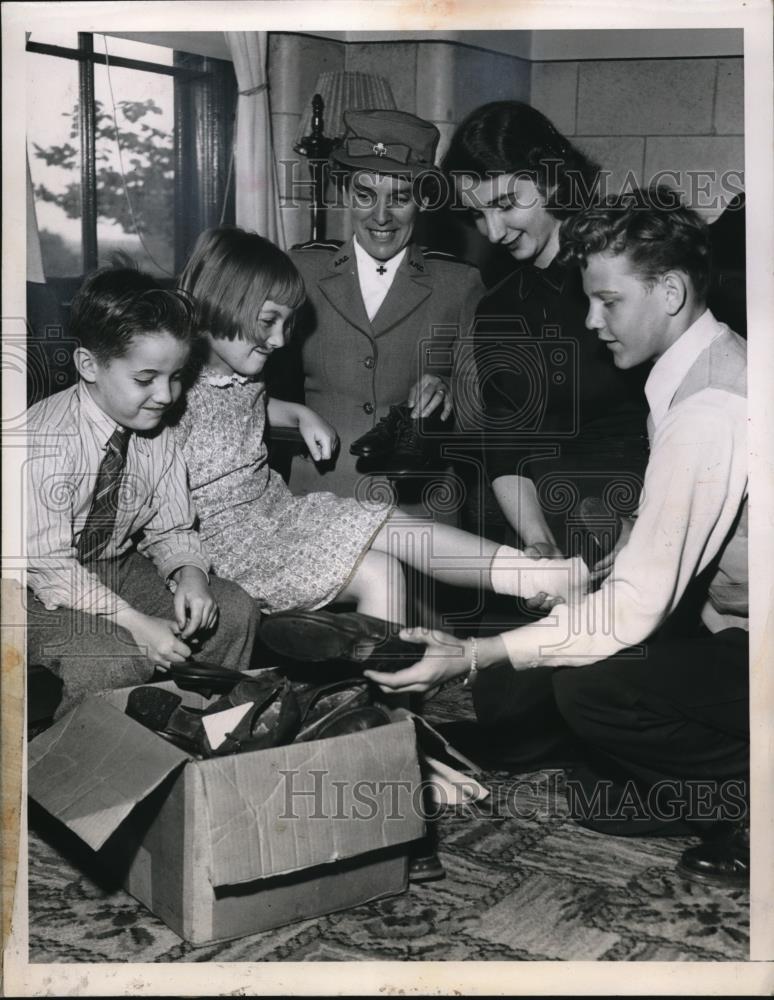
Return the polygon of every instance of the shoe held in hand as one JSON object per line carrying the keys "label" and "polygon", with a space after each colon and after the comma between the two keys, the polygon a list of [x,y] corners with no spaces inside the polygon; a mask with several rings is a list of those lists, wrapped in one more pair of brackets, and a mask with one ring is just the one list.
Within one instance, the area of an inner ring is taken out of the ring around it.
{"label": "shoe held in hand", "polygon": [[390,407],[388,415],[380,420],[377,425],[351,444],[349,453],[359,456],[357,470],[364,473],[393,475],[408,475],[431,466],[437,455],[437,443],[445,428],[438,411],[427,417],[419,419],[412,418],[408,403]]}
{"label": "shoe held in hand", "polygon": [[400,670],[420,660],[425,652],[424,644],[407,642],[399,638],[400,626],[357,612],[341,612],[297,610],[276,613],[267,617],[262,627],[261,638],[266,645],[276,652],[301,662],[321,662],[340,659],[345,659],[362,665],[364,669],[383,671]]}

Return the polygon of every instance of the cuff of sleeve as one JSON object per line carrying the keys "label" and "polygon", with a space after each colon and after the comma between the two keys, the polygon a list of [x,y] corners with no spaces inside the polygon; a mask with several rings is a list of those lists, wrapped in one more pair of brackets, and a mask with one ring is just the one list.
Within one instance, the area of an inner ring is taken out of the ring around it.
{"label": "cuff of sleeve", "polygon": [[36,597],[47,611],[55,611],[61,608],[70,608],[75,611],[95,615],[112,615],[131,607],[126,601],[112,594],[102,595],[92,600],[69,599],[62,597],[40,593],[35,593]]}
{"label": "cuff of sleeve", "polygon": [[68,608],[74,611],[95,616],[112,616],[121,611],[131,608],[131,605],[99,581],[97,577],[89,574],[83,578],[79,578],[76,585],[65,591],[60,588],[38,587],[28,582],[36,598],[47,611],[54,611],[60,608]]}
{"label": "cuff of sleeve", "polygon": [[169,579],[174,572],[184,566],[192,566],[200,569],[207,576],[208,582],[210,576],[211,568],[210,563],[202,556],[198,554],[190,552],[191,553],[177,553],[168,557],[158,564],[157,567],[159,574],[165,581],[169,581]]}
{"label": "cuff of sleeve", "polygon": [[72,603],[73,610],[97,616],[113,616],[123,611],[132,608],[130,604],[113,592],[104,588],[99,588],[98,590],[90,593]]}
{"label": "cuff of sleeve", "polygon": [[[525,626],[502,634],[502,639],[509,659],[514,669],[519,670],[543,666],[553,666],[561,664],[562,660],[561,650],[568,645],[571,624],[569,610],[565,603],[557,606],[549,613],[549,617],[536,624]],[[552,623],[548,624],[550,617],[554,619]]]}

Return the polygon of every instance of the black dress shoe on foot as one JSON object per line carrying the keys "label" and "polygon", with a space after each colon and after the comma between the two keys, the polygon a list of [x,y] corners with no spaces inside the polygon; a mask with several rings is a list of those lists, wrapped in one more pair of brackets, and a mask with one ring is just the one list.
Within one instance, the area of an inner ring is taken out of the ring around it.
{"label": "black dress shoe on foot", "polygon": [[422,658],[426,649],[422,644],[405,642],[398,637],[400,627],[381,619],[355,612],[341,612],[296,610],[276,613],[267,617],[261,628],[261,638],[265,645],[276,652],[302,662],[320,662],[343,659],[357,663],[370,670],[393,671],[409,666]]}
{"label": "black dress shoe on foot", "polygon": [[691,881],[723,887],[736,888],[749,887],[750,848],[749,841],[749,827],[738,827],[725,836],[707,841],[684,851],[677,866],[678,873]]}
{"label": "black dress shoe on foot", "polygon": [[435,881],[445,878],[446,872],[437,854],[433,852],[429,854],[410,858],[408,876],[409,882],[413,884]]}

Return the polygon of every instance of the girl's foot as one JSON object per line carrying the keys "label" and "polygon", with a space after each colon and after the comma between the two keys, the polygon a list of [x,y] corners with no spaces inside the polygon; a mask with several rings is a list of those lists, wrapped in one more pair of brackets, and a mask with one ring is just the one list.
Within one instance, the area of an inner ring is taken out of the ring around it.
{"label": "girl's foot", "polygon": [[588,591],[589,569],[580,557],[569,559],[538,559],[526,557],[521,550],[502,545],[497,551],[491,563],[490,573],[492,588],[495,593],[530,599],[542,594],[565,603],[577,602]]}

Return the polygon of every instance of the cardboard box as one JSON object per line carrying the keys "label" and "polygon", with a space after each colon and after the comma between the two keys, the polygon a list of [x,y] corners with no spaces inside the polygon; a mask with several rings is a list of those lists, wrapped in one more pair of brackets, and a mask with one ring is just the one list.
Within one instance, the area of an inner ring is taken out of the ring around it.
{"label": "cardboard box", "polygon": [[[200,761],[135,722],[124,713],[130,688],[86,698],[74,711],[29,743],[28,795],[99,853],[101,862],[121,870],[121,883],[181,937],[198,944],[237,937],[399,893],[407,886],[407,843],[423,835],[425,825],[415,799],[421,781],[413,720],[404,719],[360,733]],[[169,684],[158,685],[179,692],[185,704],[200,708],[207,700]]]}

